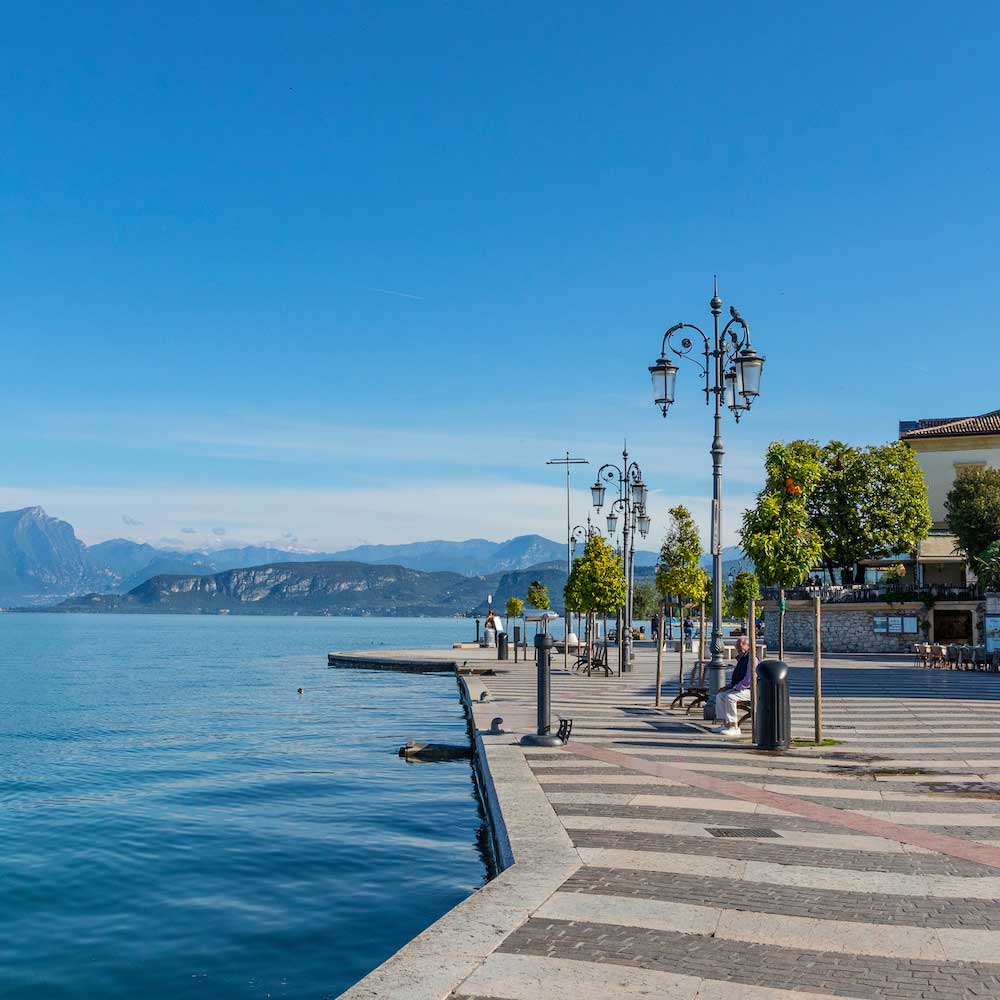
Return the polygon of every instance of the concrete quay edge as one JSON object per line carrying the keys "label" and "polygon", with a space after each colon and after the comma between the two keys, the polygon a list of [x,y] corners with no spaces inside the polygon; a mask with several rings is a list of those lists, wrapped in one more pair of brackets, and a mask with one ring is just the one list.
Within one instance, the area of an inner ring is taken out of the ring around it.
{"label": "concrete quay edge", "polygon": [[[468,717],[473,748],[473,768],[495,853],[499,874],[449,911],[342,995],[337,1000],[444,1000],[582,865],[582,860],[511,734],[493,734],[479,730],[473,708],[489,702],[489,691],[480,678],[457,673],[460,663],[424,660],[420,670],[433,666],[439,671],[455,668],[461,701]],[[406,669],[411,660],[367,654],[356,658],[360,668]],[[353,666],[351,654],[329,654],[338,658],[337,666]]]}

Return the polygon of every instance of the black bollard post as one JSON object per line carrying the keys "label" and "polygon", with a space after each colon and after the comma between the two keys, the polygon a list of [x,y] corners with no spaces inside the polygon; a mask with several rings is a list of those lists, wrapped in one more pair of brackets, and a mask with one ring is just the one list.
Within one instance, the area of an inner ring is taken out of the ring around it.
{"label": "black bollard post", "polygon": [[480,620],[478,617],[475,619],[476,631],[476,636],[475,641],[478,645],[480,642]]}
{"label": "black bollard post", "polygon": [[551,691],[550,658],[554,640],[546,631],[535,636],[535,643],[537,662],[537,733],[523,736],[520,744],[530,746],[557,747],[564,745],[564,741],[551,732]]}

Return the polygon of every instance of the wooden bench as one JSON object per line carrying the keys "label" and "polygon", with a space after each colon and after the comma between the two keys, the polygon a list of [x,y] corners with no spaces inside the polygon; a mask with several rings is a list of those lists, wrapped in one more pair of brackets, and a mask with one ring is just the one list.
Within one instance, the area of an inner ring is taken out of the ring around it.
{"label": "wooden bench", "polygon": [[592,675],[595,670],[603,670],[606,676],[611,676],[613,672],[608,664],[608,645],[604,644],[595,647],[594,654],[592,658],[585,654],[578,657],[573,669],[577,672]]}
{"label": "wooden bench", "polygon": [[705,662],[696,661],[692,667],[688,685],[682,685],[678,694],[671,703],[670,708],[685,708],[684,699],[690,697],[693,701],[687,706],[686,715],[693,709],[708,702],[708,688],[705,684],[704,675]]}

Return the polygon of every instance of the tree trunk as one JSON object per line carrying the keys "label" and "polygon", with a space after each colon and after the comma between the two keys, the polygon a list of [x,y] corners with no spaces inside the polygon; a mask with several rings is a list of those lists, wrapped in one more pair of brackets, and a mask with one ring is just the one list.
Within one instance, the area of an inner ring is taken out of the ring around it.
{"label": "tree trunk", "polygon": [[662,674],[663,649],[664,645],[664,632],[661,624],[657,631],[657,652],[656,675],[655,706],[660,708],[661,698]]}
{"label": "tree trunk", "polygon": [[699,660],[702,665],[702,670],[704,669],[705,649],[705,638],[706,615],[705,603],[703,600],[700,605],[699,638]]}
{"label": "tree trunk", "polygon": [[783,585],[779,589],[779,611],[778,634],[778,656],[779,660],[784,660],[784,637],[785,615],[785,589]]}
{"label": "tree trunk", "polygon": [[681,639],[679,643],[679,668],[680,690],[684,690],[684,650],[685,644],[683,636],[683,629]]}

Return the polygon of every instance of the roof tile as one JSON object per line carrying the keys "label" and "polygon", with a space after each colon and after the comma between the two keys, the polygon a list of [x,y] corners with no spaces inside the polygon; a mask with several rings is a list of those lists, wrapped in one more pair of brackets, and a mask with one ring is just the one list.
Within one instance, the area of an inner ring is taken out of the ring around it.
{"label": "roof tile", "polygon": [[954,418],[944,421],[931,419],[918,421],[917,429],[904,432],[900,436],[901,440],[915,439],[1000,434],[1000,408],[981,415],[961,418]]}

